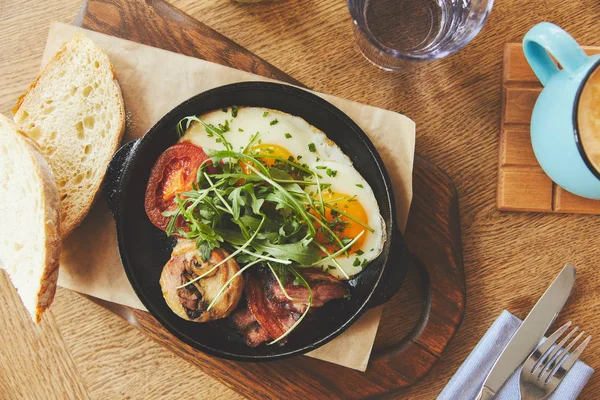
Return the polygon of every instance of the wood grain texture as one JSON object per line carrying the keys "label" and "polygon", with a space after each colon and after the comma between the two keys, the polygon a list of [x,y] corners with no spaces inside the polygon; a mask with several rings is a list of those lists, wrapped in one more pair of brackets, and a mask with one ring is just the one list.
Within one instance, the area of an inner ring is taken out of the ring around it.
{"label": "wood grain texture", "polygon": [[[431,399],[437,395],[495,318],[504,308],[523,318],[551,280],[549,276],[558,272],[565,261],[572,261],[580,268],[575,293],[557,322],[573,317],[592,331],[600,329],[600,318],[593,310],[600,302],[600,280],[597,273],[598,252],[591,248],[598,219],[594,216],[555,214],[501,213],[496,208],[496,193],[503,45],[508,42],[517,42],[533,24],[543,20],[553,21],[568,30],[581,43],[600,45],[600,37],[593,28],[600,15],[600,4],[593,0],[585,0],[569,3],[552,0],[538,2],[498,1],[481,33],[463,51],[438,62],[422,65],[401,73],[386,73],[375,68],[359,54],[353,43],[351,23],[345,3],[308,0],[299,2],[283,1],[250,5],[235,3],[174,0],[173,4],[314,89],[404,113],[417,122],[417,151],[448,172],[458,188],[467,284],[468,305],[465,321],[445,355],[426,379],[402,393],[402,398]],[[419,307],[408,299],[406,309],[386,309],[387,316],[411,323]],[[600,365],[599,343],[594,340],[582,359],[597,369]],[[579,398],[595,399],[600,389],[600,382],[595,376]],[[404,287],[408,290],[416,286],[412,280]]]}
{"label": "wood grain texture", "polygon": [[[414,334],[401,341],[396,340],[383,345],[378,341],[367,371],[363,373],[308,357],[302,357],[266,363],[240,363],[209,356],[195,349],[174,337],[148,313],[90,297],[91,300],[113,312],[142,331],[146,335],[197,367],[238,391],[252,398],[295,398],[300,393],[307,398],[354,399],[402,393],[398,390],[422,378],[439,358],[456,331],[464,313],[465,299],[461,284],[464,279],[461,263],[460,244],[453,239],[460,236],[457,197],[451,182],[445,174],[424,160],[419,160],[415,169],[414,199],[410,214],[406,237],[407,243],[412,252],[420,257],[426,266],[421,267],[425,281],[431,282],[427,300],[431,305],[431,312],[423,315],[421,323],[413,330]],[[397,295],[387,305],[386,309],[396,311],[404,306]],[[438,243],[432,245],[423,238],[444,238],[449,243],[444,247]],[[394,331],[390,319],[382,322],[379,332]],[[439,264],[444,268],[430,268]],[[434,185],[439,191],[430,190]]]}
{"label": "wood grain texture", "polygon": [[2,340],[0,355],[0,397],[4,398],[39,399],[44,398],[45,388],[52,387],[55,395],[61,394],[66,398],[89,399],[90,395],[87,387],[81,377],[67,345],[63,339],[52,314],[48,312],[39,326],[34,324],[14,288],[9,282],[8,276],[4,271],[0,271],[0,313],[3,317],[0,327],[0,336]]}
{"label": "wood grain texture", "polygon": [[[327,380],[325,396],[329,397],[362,398],[389,393],[410,385],[422,378],[438,359],[460,325],[465,310],[465,294],[457,197],[451,180],[426,160],[417,157],[415,161],[414,188],[416,192],[407,229],[407,243],[412,253],[423,262],[418,264],[431,287],[420,323],[407,338],[376,351],[365,374],[354,373],[352,387],[347,384],[348,373],[341,375],[321,361],[313,360],[302,369],[297,366],[296,359],[278,362],[277,370],[286,372],[274,375],[270,366],[220,362],[190,348],[170,335],[156,322],[124,306],[110,305],[110,309],[136,325],[152,338],[242,392],[251,386],[257,397],[293,396],[297,392],[311,393],[316,396],[319,381]],[[209,61],[252,72],[263,73],[270,70],[270,76],[286,76],[247,52],[250,63],[238,63],[238,47],[227,39],[213,32],[199,21],[194,21],[176,9],[163,6],[161,1],[123,0],[88,0],[78,20],[83,27],[105,33],[117,34],[121,38],[150,43],[156,38],[164,38],[160,43],[161,48],[186,54],[200,54]],[[120,9],[119,19],[106,12],[111,9]],[[207,51],[211,48],[217,48],[228,53],[225,59],[220,52]],[[195,36],[195,42],[183,40],[185,36]],[[188,21],[182,27],[176,23],[180,20]],[[166,29],[162,35],[156,29]],[[142,23],[151,19],[153,24]],[[264,382],[255,386],[255,381]]]}
{"label": "wood grain texture", "polygon": [[[74,293],[59,288],[51,310],[45,314],[40,325],[33,324],[4,271],[0,271],[0,370],[0,400],[26,400],[190,398],[241,399],[241,396],[140,334],[137,330],[113,314]],[[80,0],[44,2],[32,0],[2,0],[0,5],[0,112],[7,116],[21,93],[25,91],[38,72],[50,22],[58,20],[69,24],[74,20],[81,7]]]}
{"label": "wood grain texture", "polygon": [[[530,138],[529,125],[534,106],[543,87],[526,61],[521,43],[510,43],[505,46],[503,66],[502,97],[502,116],[500,132],[499,161],[497,200],[498,209],[505,211],[525,211],[571,213],[600,214],[600,201],[583,198],[570,193],[553,183],[541,168],[534,154]],[[588,54],[600,53],[600,47],[584,47]]]}
{"label": "wood grain texture", "polygon": [[[70,344],[70,352],[78,368],[79,373],[89,389],[92,399],[155,399],[211,398],[216,400],[237,399],[244,398],[211,378],[209,378],[199,369],[142,336],[125,321],[84,299],[79,294],[61,288],[52,312],[66,342]],[[85,308],[71,306],[81,302],[85,302]]]}
{"label": "wood grain texture", "polygon": [[[176,48],[178,52],[190,56],[210,60],[216,63],[231,66],[235,66],[239,69],[250,72],[299,85],[299,82],[274,67],[237,44],[232,42],[222,35],[205,25],[201,24],[191,17],[183,13],[165,1],[159,0],[144,0],[144,7],[139,7],[139,2],[132,2],[90,1],[84,0],[81,11],[75,22],[76,25],[103,27],[102,32],[110,35],[124,38],[155,47],[171,50]],[[164,19],[161,15],[174,15],[178,16],[173,19]],[[204,46],[197,46],[200,42]]]}
{"label": "wood grain texture", "polygon": [[[425,379],[392,398],[423,400],[434,399],[501,311],[505,308],[523,319],[565,261],[573,262],[579,268],[574,293],[554,325],[573,320],[592,334],[600,332],[600,285],[597,228],[599,216],[546,213],[507,213],[496,210],[496,196],[503,51],[505,42],[518,42],[533,24],[545,20],[554,22],[566,29],[581,43],[600,46],[600,36],[594,28],[600,16],[600,3],[594,0],[569,1],[549,0],[525,2],[514,0],[497,1],[487,23],[473,42],[455,55],[399,73],[385,73],[370,65],[354,47],[351,24],[345,2],[312,0],[284,1],[247,5],[226,1],[172,0],[173,4],[314,89],[404,113],[417,122],[417,151],[448,172],[458,188],[468,302],[467,312],[461,328],[444,355]],[[5,0],[0,2],[0,93],[0,111],[6,114],[37,73],[50,21],[73,22],[81,4],[79,0],[57,0],[50,2]],[[119,343],[122,327],[138,332],[107,311],[78,296],[71,297],[59,308],[62,293],[60,289],[52,314],[59,316],[67,309],[95,315],[87,323],[106,333],[105,339],[75,359],[79,368],[92,368],[95,355]],[[386,346],[404,335],[416,321],[421,304],[418,275],[411,269],[403,289],[384,310],[384,320],[395,329],[378,331],[377,346]],[[596,369],[600,368],[600,342],[594,338],[581,359]],[[18,398],[14,386],[21,371],[10,361],[9,372],[0,378],[9,382],[9,391],[1,394],[8,399]],[[189,385],[201,387],[215,381],[199,374],[190,382],[176,374],[170,374],[172,386]],[[600,391],[600,378],[595,374],[580,396],[579,400],[596,400]],[[5,357],[9,348],[18,349],[16,341],[27,340],[26,327],[19,327],[19,335],[12,335],[16,340],[0,345],[0,356]],[[110,377],[118,385],[144,378],[137,373]],[[77,330],[80,325],[77,320],[60,319],[60,331]],[[87,344],[85,337],[62,335],[69,346]],[[32,358],[28,367],[45,368],[59,379],[69,379]],[[0,310],[0,329],[16,312],[11,308]],[[65,398],[50,386],[38,389],[49,398]],[[209,397],[221,393],[222,385],[210,385]],[[114,364],[121,362],[117,354],[108,359]],[[13,350],[20,357],[31,359],[21,350]],[[136,340],[151,342],[139,333]],[[6,282],[0,281],[0,290],[6,291]]]}

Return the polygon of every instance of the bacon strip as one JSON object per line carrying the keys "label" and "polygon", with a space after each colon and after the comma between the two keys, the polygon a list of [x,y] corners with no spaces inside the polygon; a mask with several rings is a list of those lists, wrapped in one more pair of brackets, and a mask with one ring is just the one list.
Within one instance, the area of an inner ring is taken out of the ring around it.
{"label": "bacon strip", "polygon": [[[317,308],[322,306],[332,300],[344,297],[348,291],[347,287],[343,282],[328,274],[314,269],[307,269],[302,271],[304,277],[311,288],[313,296],[311,307]],[[295,300],[290,301],[285,295],[279,284],[275,281],[271,281],[269,290],[277,301],[285,303],[285,307],[291,310],[302,314],[306,309],[309,303],[310,293],[306,287],[293,285],[290,281],[285,286],[287,294]]]}
{"label": "bacon strip", "polygon": [[[310,295],[308,289],[303,286],[296,286],[291,282],[287,282],[285,286],[287,292],[295,301],[290,301],[274,278],[268,274],[248,275],[245,287],[248,307],[236,311],[231,318],[233,322],[243,335],[246,342],[250,347],[255,347],[265,342],[278,338],[287,332],[307,309]],[[347,284],[319,270],[313,269],[306,269],[301,272],[309,284],[313,293],[312,307],[320,307],[331,300],[344,297],[348,292]]]}
{"label": "bacon strip", "polygon": [[232,315],[232,320],[240,332],[243,334],[246,344],[251,347],[256,347],[272,339],[267,332],[258,322],[250,310],[246,307],[238,310]]}
{"label": "bacon strip", "polygon": [[253,276],[249,276],[246,285],[246,291],[249,309],[263,328],[267,331],[272,338],[278,338],[284,334],[295,322],[299,316],[295,316],[291,311],[284,308],[280,305],[268,298],[265,289],[265,282]]}
{"label": "bacon strip", "polygon": [[236,311],[232,316],[233,323],[241,330],[245,330],[253,324],[257,322],[256,319],[250,310],[246,306]]}

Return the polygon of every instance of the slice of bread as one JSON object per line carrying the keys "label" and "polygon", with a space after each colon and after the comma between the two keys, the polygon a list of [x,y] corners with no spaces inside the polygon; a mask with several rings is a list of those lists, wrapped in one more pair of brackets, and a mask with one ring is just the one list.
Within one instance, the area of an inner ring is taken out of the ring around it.
{"label": "slice of bread", "polygon": [[53,301],[58,276],[60,247],[60,202],[54,176],[50,167],[40,152],[36,144],[19,131],[11,120],[0,114],[0,219],[1,223],[0,236],[0,266],[7,271],[25,306],[35,321],[39,322],[43,313]]}
{"label": "slice of bread", "polygon": [[101,187],[109,161],[118,147],[125,128],[125,119],[123,99],[113,68],[108,58],[96,44],[81,35],[77,35],[65,43],[18,102],[13,110],[15,122],[27,135],[38,143],[44,155],[49,162],[56,178],[61,204],[61,236],[65,237],[79,224],[88,212]]}

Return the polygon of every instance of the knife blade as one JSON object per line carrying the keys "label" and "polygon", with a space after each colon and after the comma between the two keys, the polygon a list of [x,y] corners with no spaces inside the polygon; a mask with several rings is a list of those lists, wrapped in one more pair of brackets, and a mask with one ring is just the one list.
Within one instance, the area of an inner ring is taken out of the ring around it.
{"label": "knife blade", "polygon": [[537,346],[543,336],[565,304],[572,290],[575,280],[576,271],[574,265],[566,264],[560,273],[538,301],[509,341],[487,376],[476,399],[481,400],[492,399],[508,378],[524,361]]}

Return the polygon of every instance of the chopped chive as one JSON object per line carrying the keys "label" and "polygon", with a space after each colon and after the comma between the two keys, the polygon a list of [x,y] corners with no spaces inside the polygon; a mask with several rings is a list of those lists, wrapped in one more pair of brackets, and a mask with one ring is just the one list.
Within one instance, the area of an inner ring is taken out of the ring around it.
{"label": "chopped chive", "polygon": [[365,187],[361,184],[356,184],[356,186],[360,188],[364,188]]}
{"label": "chopped chive", "polygon": [[239,133],[240,132],[244,132],[245,131],[241,128],[238,128]]}
{"label": "chopped chive", "polygon": [[218,126],[220,130],[221,128],[222,133],[224,133],[230,131],[229,121],[227,120],[226,119],[224,124],[219,123]]}
{"label": "chopped chive", "polygon": [[324,166],[316,166],[316,169],[325,169],[328,167]]}
{"label": "chopped chive", "polygon": [[239,107],[235,105],[231,107],[231,114],[233,118],[237,117]]}
{"label": "chopped chive", "polygon": [[337,171],[336,170],[332,170],[329,168],[327,168],[326,172],[328,176],[333,177],[335,177],[337,175]]}
{"label": "chopped chive", "polygon": [[222,112],[227,113],[228,111],[229,110],[225,107],[226,108],[222,108]]}
{"label": "chopped chive", "polygon": [[363,251],[359,249],[355,251],[355,255],[356,253],[359,257],[360,256],[364,254],[364,251]]}
{"label": "chopped chive", "polygon": [[268,111],[266,111],[263,113],[263,117],[266,117],[268,115]]}
{"label": "chopped chive", "polygon": [[290,139],[288,138],[292,138],[292,135],[289,133],[285,133],[285,138]]}
{"label": "chopped chive", "polygon": [[277,121],[279,120],[275,119],[271,121],[270,124],[272,126],[277,124],[279,122]]}
{"label": "chopped chive", "polygon": [[353,266],[360,266],[361,264],[361,260],[360,262],[359,258],[356,258],[353,263]]}
{"label": "chopped chive", "polygon": [[312,152],[316,152],[316,147],[314,143],[310,143],[308,146],[309,151]]}

